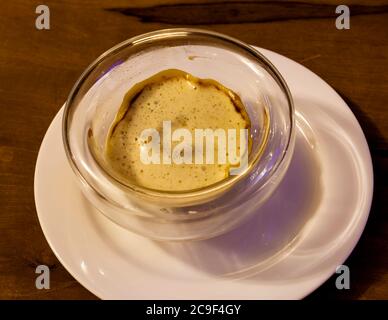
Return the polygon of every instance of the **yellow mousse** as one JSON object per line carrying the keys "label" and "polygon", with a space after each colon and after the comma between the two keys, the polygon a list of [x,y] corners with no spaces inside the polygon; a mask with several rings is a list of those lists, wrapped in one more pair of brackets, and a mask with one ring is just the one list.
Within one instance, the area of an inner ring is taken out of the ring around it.
{"label": "yellow mousse", "polygon": [[[110,130],[106,144],[105,157],[112,175],[123,183],[161,191],[188,191],[203,188],[221,181],[229,176],[231,164],[228,160],[223,164],[218,163],[216,155],[214,164],[207,164],[204,157],[204,163],[200,164],[194,162],[195,147],[192,152],[193,160],[191,164],[164,163],[162,155],[160,163],[153,163],[147,164],[142,161],[140,155],[140,148],[151,141],[144,141],[140,138],[144,129],[155,128],[160,134],[161,154],[165,148],[163,137],[163,127],[164,121],[171,121],[171,130],[184,128],[191,131],[194,145],[195,129],[236,129],[237,135],[237,145],[240,150],[240,129],[250,129],[250,121],[243,105],[238,95],[214,80],[208,79],[199,79],[183,71],[172,69],[161,72],[137,84],[127,92]],[[214,152],[217,156],[219,145],[216,139],[214,144],[215,148]],[[181,141],[171,141],[172,150]]]}

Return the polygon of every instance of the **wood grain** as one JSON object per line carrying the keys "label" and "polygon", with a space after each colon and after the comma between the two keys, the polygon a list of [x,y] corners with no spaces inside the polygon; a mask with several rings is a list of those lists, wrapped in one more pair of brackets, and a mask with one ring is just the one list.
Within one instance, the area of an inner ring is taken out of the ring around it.
{"label": "wood grain", "polygon": [[[278,2],[274,1],[262,2],[243,1],[229,2],[220,2],[194,3],[183,3],[160,5],[156,5],[148,7],[128,7],[108,8],[107,10],[119,12],[125,15],[139,18],[143,22],[150,22],[165,23],[179,25],[202,25],[255,23],[305,19],[328,18],[336,17],[335,9],[337,5],[327,4],[312,4],[300,2]],[[388,12],[388,6],[384,5],[377,6],[367,5],[349,5],[352,16],[372,14],[380,14]]]}
{"label": "wood grain", "polygon": [[[351,269],[351,290],[341,291],[335,289],[334,279],[330,279],[307,299],[388,299],[387,246],[388,227],[385,202],[388,196],[386,179],[388,163],[387,157],[388,117],[387,112],[388,90],[388,54],[387,1],[348,1],[354,10],[350,30],[336,30],[333,10],[337,1],[310,1],[297,5],[286,1],[267,2],[203,1],[156,0],[146,1],[75,1],[45,1],[51,12],[51,30],[41,31],[35,29],[35,8],[41,1],[0,1],[0,241],[0,299],[92,299],[96,298],[73,279],[55,257],[42,234],[36,214],[33,195],[33,176],[36,159],[41,141],[49,124],[65,100],[73,84],[88,64],[104,51],[129,37],[157,29],[193,25],[225,33],[252,44],[275,51],[301,63],[331,84],[343,97],[357,117],[367,137],[372,154],[376,181],[373,206],[366,229],[358,245],[346,263]],[[51,272],[51,290],[36,290],[35,285],[35,267],[40,264],[50,265]]]}

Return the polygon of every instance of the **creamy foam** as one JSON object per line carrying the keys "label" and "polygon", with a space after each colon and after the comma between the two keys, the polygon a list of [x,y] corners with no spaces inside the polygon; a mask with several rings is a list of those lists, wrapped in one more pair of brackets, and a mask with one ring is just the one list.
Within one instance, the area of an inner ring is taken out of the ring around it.
{"label": "creamy foam", "polygon": [[[234,129],[238,131],[250,128],[250,121],[240,98],[233,92],[214,80],[208,79],[199,79],[185,72],[173,69],[161,72],[148,79],[137,84],[127,92],[109,133],[106,145],[106,161],[109,166],[108,170],[118,179],[124,183],[133,184],[152,189],[167,191],[187,191],[205,187],[226,179],[229,175],[230,163],[218,164],[216,160],[214,164],[144,164],[141,160],[139,151],[145,141],[140,141],[139,137],[144,129],[154,128],[162,135],[163,121],[171,120],[172,130],[183,128],[187,129],[194,135],[194,129]],[[218,146],[216,141],[214,151],[216,155]],[[241,138],[237,134],[237,147]],[[173,141],[172,148],[179,143]]]}

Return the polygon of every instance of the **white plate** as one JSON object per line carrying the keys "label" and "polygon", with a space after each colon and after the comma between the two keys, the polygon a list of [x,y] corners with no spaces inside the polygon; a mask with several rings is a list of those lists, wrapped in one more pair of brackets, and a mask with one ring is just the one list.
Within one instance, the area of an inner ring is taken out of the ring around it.
{"label": "white plate", "polygon": [[52,249],[65,268],[84,286],[100,298],[109,299],[296,299],[304,297],[315,289],[333,274],[337,266],[343,263],[357,243],[368,218],[373,190],[373,177],[371,159],[366,140],[356,119],[340,96],[320,78],[299,64],[270,51],[259,49],[277,66],[289,85],[296,104],[298,131],[295,153],[289,170],[279,188],[266,205],[248,223],[221,237],[200,242],[182,243],[160,243],[143,238],[121,228],[97,212],[84,198],[77,185],[66,159],[61,138],[62,109],[57,115],[48,129],[39,152],[35,174],[35,198],[38,215],[43,231]]}

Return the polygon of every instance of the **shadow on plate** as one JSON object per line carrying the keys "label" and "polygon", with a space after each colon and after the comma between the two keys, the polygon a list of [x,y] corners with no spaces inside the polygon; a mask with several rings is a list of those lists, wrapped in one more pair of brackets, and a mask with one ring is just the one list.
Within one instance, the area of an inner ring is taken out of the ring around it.
{"label": "shadow on plate", "polygon": [[254,216],[242,225],[228,233],[208,240],[189,242],[155,242],[159,247],[175,257],[200,270],[217,276],[237,278],[249,276],[266,269],[290,252],[297,241],[303,228],[315,212],[320,203],[321,183],[320,165],[314,147],[313,134],[298,130],[294,154],[289,169],[279,187],[271,197],[258,211]]}

